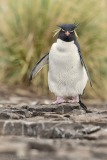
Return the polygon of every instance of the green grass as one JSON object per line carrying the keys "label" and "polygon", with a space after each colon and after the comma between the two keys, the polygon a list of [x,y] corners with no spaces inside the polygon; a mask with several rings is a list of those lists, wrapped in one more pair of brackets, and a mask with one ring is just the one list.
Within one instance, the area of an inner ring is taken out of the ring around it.
{"label": "green grass", "polygon": [[[1,23],[0,30],[0,71],[1,73],[0,78],[1,82],[8,84],[6,85],[21,84],[28,84],[28,76],[31,69],[38,60],[43,55],[49,50],[52,44],[56,38],[53,38],[53,30],[56,29],[56,25],[62,23],[80,23],[79,27],[77,32],[79,36],[79,40],[83,54],[91,75],[93,83],[93,88],[92,90],[88,84],[87,89],[86,87],[85,97],[90,98],[99,98],[104,100],[107,99],[107,63],[107,39],[106,35],[107,31],[107,17],[106,19],[107,12],[106,1],[90,0],[91,1],[81,0],[44,0],[10,0],[6,1],[2,1],[6,3],[1,3],[0,10],[0,19]],[[47,76],[47,72],[48,68],[46,66],[38,75],[32,83],[35,87],[35,91],[44,94],[48,92]]]}

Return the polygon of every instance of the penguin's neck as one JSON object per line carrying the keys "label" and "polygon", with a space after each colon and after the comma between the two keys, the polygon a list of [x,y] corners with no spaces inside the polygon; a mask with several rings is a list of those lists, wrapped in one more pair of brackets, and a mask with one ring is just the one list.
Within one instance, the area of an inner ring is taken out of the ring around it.
{"label": "penguin's neck", "polygon": [[62,40],[58,38],[57,41],[57,48],[60,50],[66,50],[67,48],[67,50],[72,47],[73,44],[74,46],[74,41],[67,42]]}
{"label": "penguin's neck", "polygon": [[74,40],[73,40],[69,42],[64,41],[58,38],[57,41],[58,44],[67,44],[65,45],[70,44],[74,43]]}

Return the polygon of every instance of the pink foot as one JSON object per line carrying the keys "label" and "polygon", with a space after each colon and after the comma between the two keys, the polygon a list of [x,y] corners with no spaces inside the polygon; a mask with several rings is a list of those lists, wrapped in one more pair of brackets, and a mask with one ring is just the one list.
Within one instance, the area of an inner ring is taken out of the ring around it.
{"label": "pink foot", "polygon": [[79,96],[74,96],[76,97],[72,97],[72,99],[67,102],[71,103],[78,103],[79,101]]}
{"label": "pink foot", "polygon": [[53,101],[53,104],[60,104],[65,102],[66,101],[62,98],[64,97],[57,97],[57,99],[54,103]]}

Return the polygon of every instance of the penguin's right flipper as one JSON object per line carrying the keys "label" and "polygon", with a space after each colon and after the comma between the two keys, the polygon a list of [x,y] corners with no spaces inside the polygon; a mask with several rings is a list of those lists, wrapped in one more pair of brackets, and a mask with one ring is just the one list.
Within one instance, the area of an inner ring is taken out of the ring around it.
{"label": "penguin's right flipper", "polygon": [[48,53],[40,59],[35,65],[33,69],[31,71],[29,76],[29,80],[31,80],[35,77],[33,76],[36,76],[39,71],[47,64],[49,63],[49,53]]}

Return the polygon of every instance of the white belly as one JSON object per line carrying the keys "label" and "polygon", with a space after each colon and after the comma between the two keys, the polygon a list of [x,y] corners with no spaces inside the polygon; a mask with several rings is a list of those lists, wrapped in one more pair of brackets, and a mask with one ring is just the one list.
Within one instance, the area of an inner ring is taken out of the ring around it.
{"label": "white belly", "polygon": [[57,96],[66,96],[64,97],[71,96],[75,96],[80,95],[82,94],[85,87],[88,79],[87,74],[85,68],[81,65],[80,58],[77,48],[74,43],[75,42],[65,42],[59,39],[58,38],[57,43],[54,43],[50,51],[49,56],[49,66],[48,79],[48,83],[50,91],[54,93]]}

